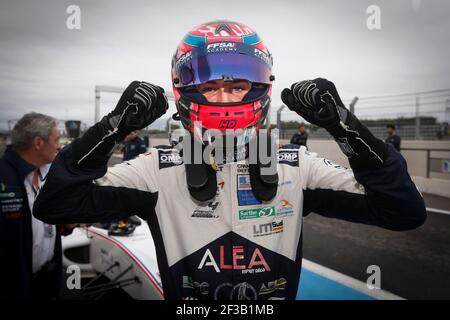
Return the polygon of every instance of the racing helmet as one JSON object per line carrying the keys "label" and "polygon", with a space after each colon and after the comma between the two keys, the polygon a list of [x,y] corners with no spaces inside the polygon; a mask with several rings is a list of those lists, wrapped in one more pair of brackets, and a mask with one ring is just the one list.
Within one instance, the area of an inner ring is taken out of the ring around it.
{"label": "racing helmet", "polygon": [[[172,79],[174,96],[178,114],[184,128],[192,133],[197,139],[201,139],[205,130],[214,129],[222,131],[242,129],[242,136],[246,144],[264,123],[268,113],[273,82],[275,78],[272,72],[273,61],[272,56],[257,33],[249,27],[241,23],[224,20],[218,20],[202,24],[189,31],[178,46],[172,60]],[[197,86],[215,80],[223,80],[224,83],[245,80],[250,82],[251,86],[249,91],[240,102],[230,102],[226,103],[210,102],[198,91]]]}

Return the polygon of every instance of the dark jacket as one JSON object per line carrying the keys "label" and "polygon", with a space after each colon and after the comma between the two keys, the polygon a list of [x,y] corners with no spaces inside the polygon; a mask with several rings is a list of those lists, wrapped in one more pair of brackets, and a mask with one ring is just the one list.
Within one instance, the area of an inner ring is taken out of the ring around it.
{"label": "dark jacket", "polygon": [[[32,292],[31,288],[32,274],[32,218],[24,182],[25,177],[35,168],[25,161],[9,146],[0,160],[0,274],[2,278],[0,286],[0,300],[16,300],[31,299]],[[58,266],[55,270],[53,279],[55,283],[48,283],[49,286],[59,287],[61,275],[62,258],[61,251],[61,239],[59,233],[57,233],[55,246],[54,261]]]}
{"label": "dark jacket", "polygon": [[302,133],[296,132],[293,136],[290,141],[291,144],[295,144],[301,146],[303,146],[302,145],[306,147],[308,136],[308,135],[306,132]]}
{"label": "dark jacket", "polygon": [[137,137],[135,139],[131,140],[125,142],[125,146],[124,153],[123,161],[125,161],[133,159],[138,156],[138,155],[146,152],[147,148],[144,142],[141,138]]}
{"label": "dark jacket", "polygon": [[395,135],[388,137],[385,141],[385,143],[388,143],[394,146],[394,148],[398,151],[400,151],[401,138],[399,136]]}

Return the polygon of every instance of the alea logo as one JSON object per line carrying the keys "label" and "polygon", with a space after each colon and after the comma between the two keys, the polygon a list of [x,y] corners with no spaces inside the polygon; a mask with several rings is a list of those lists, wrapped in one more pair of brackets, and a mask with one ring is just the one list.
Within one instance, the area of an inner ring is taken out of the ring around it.
{"label": "alea logo", "polygon": [[198,267],[200,270],[206,267],[213,267],[215,271],[219,273],[223,270],[241,270],[242,274],[251,273],[259,273],[267,271],[271,271],[271,269],[263,255],[259,249],[255,248],[251,256],[248,264],[245,263],[246,258],[244,254],[246,251],[243,246],[232,246],[231,255],[231,259],[228,261],[226,261],[225,252],[225,246],[221,245],[219,255],[219,265],[217,262],[212,253],[210,249],[207,249]]}

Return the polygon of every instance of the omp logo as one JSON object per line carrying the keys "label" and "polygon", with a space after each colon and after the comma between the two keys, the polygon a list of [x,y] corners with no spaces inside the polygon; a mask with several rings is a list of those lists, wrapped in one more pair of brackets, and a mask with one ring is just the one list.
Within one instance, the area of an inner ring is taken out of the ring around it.
{"label": "omp logo", "polygon": [[160,162],[163,163],[181,163],[182,161],[182,159],[179,154],[164,154],[160,155]]}
{"label": "omp logo", "polygon": [[281,221],[273,221],[269,223],[266,223],[257,225],[253,225],[253,233],[254,237],[265,236],[273,234],[281,233],[284,229],[283,220],[279,220]]}
{"label": "omp logo", "polygon": [[239,219],[242,220],[258,218],[262,217],[266,217],[275,216],[276,210],[275,212],[275,207],[271,206],[273,207],[258,208],[254,208],[245,210],[239,210]]}
{"label": "omp logo", "polygon": [[268,271],[272,271],[261,251],[257,248],[254,249],[249,261],[248,264],[244,262],[248,259],[245,254],[250,252],[242,246],[232,246],[229,257],[233,257],[227,261],[225,255],[225,246],[221,245],[219,248],[219,264],[214,257],[210,249],[206,250],[198,267],[201,271],[205,267],[212,267],[218,274],[223,270],[241,270],[242,274],[253,273],[258,273]]}
{"label": "omp logo", "polygon": [[294,162],[298,160],[298,155],[297,153],[293,153],[281,152],[279,153],[278,154],[278,161],[281,161]]}
{"label": "omp logo", "polygon": [[235,127],[237,123],[237,120],[220,120],[218,128],[221,129],[231,129]]}
{"label": "omp logo", "polygon": [[227,51],[235,51],[236,49],[236,44],[232,42],[216,42],[218,43],[214,43],[208,44],[207,49],[208,52]]}

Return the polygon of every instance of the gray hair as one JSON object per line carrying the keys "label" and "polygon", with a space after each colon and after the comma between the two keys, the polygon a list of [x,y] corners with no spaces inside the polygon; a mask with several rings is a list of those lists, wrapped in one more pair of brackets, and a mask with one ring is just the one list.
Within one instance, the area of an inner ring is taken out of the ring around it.
{"label": "gray hair", "polygon": [[31,144],[33,139],[38,136],[47,141],[52,133],[53,128],[55,128],[57,124],[55,118],[39,113],[32,112],[26,114],[17,122],[12,131],[11,136],[11,144],[14,149],[19,150],[23,150],[29,148]]}

